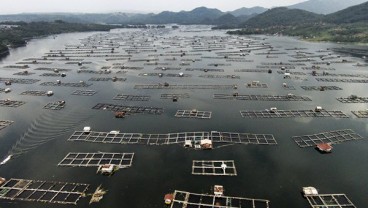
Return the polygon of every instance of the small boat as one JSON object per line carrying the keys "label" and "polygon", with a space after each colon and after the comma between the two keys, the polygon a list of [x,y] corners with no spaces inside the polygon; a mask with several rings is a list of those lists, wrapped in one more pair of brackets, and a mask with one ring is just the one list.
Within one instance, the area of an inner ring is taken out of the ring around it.
{"label": "small boat", "polygon": [[304,187],[302,188],[302,192],[305,198],[305,196],[314,195],[318,195],[318,192],[316,188],[312,187]]}
{"label": "small boat", "polygon": [[126,112],[122,111],[120,112],[115,112],[115,118],[124,118],[126,114]]}
{"label": "small boat", "polygon": [[6,157],[0,164],[1,165],[3,165],[7,163],[12,157],[12,155],[10,155]]}
{"label": "small boat", "polygon": [[0,177],[0,185],[1,185],[7,180],[5,178]]}
{"label": "small boat", "polygon": [[331,152],[333,148],[331,144],[332,143],[321,143],[316,145],[317,150],[318,150],[323,153],[329,153]]}
{"label": "small boat", "polygon": [[174,196],[173,198],[173,194],[169,193],[171,194],[166,194],[164,197],[164,201],[166,205],[170,205],[172,203]]}

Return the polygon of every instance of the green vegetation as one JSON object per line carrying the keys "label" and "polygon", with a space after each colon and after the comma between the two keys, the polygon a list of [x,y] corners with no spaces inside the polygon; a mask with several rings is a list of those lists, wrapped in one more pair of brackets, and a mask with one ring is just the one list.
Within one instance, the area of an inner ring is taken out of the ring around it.
{"label": "green vegetation", "polygon": [[0,25],[9,25],[5,28],[0,28],[0,56],[8,51],[8,46],[12,47],[16,47],[25,45],[27,40],[32,38],[57,34],[71,32],[101,31],[108,31],[111,29],[119,27],[119,26],[92,24],[67,23],[60,20],[57,20],[53,22],[33,22],[29,23],[21,22],[6,22],[0,23]]}
{"label": "green vegetation", "polygon": [[247,35],[254,34],[263,34],[297,36],[307,40],[316,41],[349,42],[353,42],[368,43],[368,2],[367,2],[360,5],[351,7],[329,15],[319,15],[299,10],[283,8],[275,8],[254,17],[242,24],[243,29],[235,31],[228,31],[229,34]]}
{"label": "green vegetation", "polygon": [[368,23],[341,24],[329,24],[326,23],[322,24],[305,24],[294,26],[281,26],[277,27],[255,28],[246,28],[241,30],[233,31],[229,31],[228,34],[246,35],[257,34],[281,35],[296,36],[306,40],[315,41],[321,41],[344,42],[353,42],[368,43]]}

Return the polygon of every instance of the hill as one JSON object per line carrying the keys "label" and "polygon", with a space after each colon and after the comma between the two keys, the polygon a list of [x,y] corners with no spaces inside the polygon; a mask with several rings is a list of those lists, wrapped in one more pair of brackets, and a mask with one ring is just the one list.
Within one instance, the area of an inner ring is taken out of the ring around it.
{"label": "hill", "polygon": [[262,27],[281,26],[286,26],[295,25],[313,22],[316,22],[322,19],[323,16],[321,15],[298,9],[289,9],[285,7],[277,7],[279,8],[274,8],[267,11],[263,13],[251,18],[241,25],[243,26],[252,27],[259,27],[264,28]]}
{"label": "hill", "polygon": [[292,5],[287,8],[296,9],[300,9],[308,11],[319,14],[328,14],[333,13],[351,6],[357,5],[367,1],[368,0],[310,0],[293,5]]}
{"label": "hill", "polygon": [[235,16],[236,17],[245,15],[246,16],[257,14],[260,14],[266,11],[267,11],[267,9],[262,7],[256,7],[248,8],[242,7],[242,8],[229,12],[231,14]]}
{"label": "hill", "polygon": [[368,2],[362,4],[354,6],[348,8],[329,15],[326,15],[324,19],[327,22],[339,24],[344,23],[365,22],[363,21],[367,22],[368,20]]}

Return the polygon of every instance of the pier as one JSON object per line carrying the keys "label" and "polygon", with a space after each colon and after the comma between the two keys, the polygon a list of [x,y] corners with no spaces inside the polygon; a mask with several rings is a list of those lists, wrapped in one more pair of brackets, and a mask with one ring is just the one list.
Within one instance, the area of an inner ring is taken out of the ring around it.
{"label": "pier", "polygon": [[303,148],[308,147],[315,147],[317,144],[326,143],[336,144],[348,141],[359,140],[364,138],[350,129],[343,129],[345,130],[340,130],[325,132],[320,133],[316,134],[299,136],[294,136],[292,137],[299,147]]}
{"label": "pier", "polygon": [[88,184],[75,183],[59,182],[52,182],[35,180],[19,179],[11,178],[4,183],[0,188],[0,199],[16,200],[23,201],[50,203],[65,204],[76,205],[80,198],[86,194],[85,192],[88,190],[89,186]]}
{"label": "pier", "polygon": [[195,175],[202,175],[221,176],[236,176],[237,174],[235,165],[234,160],[193,160],[192,167],[192,174]]}

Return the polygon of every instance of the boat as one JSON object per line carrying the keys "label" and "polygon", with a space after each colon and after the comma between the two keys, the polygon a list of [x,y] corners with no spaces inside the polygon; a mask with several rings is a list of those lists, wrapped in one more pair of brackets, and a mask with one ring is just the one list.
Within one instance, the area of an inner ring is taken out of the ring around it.
{"label": "boat", "polygon": [[115,112],[115,118],[124,118],[126,114],[126,112],[122,111],[118,112]]}
{"label": "boat", "polygon": [[101,199],[102,201],[103,195],[107,193],[107,191],[101,188],[101,184],[100,186],[98,186],[94,193],[93,192],[92,197],[89,203],[89,204],[99,202]]}
{"label": "boat", "polygon": [[316,145],[317,150],[318,150],[323,153],[329,153],[331,152],[333,148],[331,144],[332,143],[321,143]]}
{"label": "boat", "polygon": [[10,155],[6,157],[0,164],[1,165],[3,165],[7,163],[12,157],[12,155]]}
{"label": "boat", "polygon": [[214,195],[217,196],[223,196],[224,192],[224,189],[222,185],[214,185]]}
{"label": "boat", "polygon": [[172,193],[168,193],[170,194],[166,194],[164,197],[164,201],[166,205],[170,205],[172,202],[174,197]]}
{"label": "boat", "polygon": [[7,180],[5,178],[0,177],[0,185],[1,185]]}
{"label": "boat", "polygon": [[304,197],[312,195],[318,195],[318,192],[316,188],[314,187],[304,187],[302,188],[302,192],[304,196]]}

